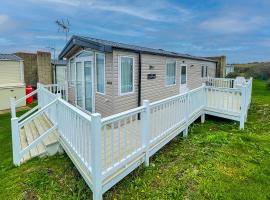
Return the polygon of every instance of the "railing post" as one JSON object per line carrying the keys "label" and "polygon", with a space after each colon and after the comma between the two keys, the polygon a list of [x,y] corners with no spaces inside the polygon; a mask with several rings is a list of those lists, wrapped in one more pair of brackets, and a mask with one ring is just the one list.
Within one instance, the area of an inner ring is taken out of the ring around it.
{"label": "railing post", "polygon": [[65,85],[65,98],[68,103],[68,82],[66,80]]}
{"label": "railing post", "polygon": [[207,99],[206,92],[206,84],[204,83],[202,84],[203,88],[202,86],[203,96],[203,98],[204,108],[202,112],[203,112],[201,116],[201,123],[204,123],[205,121],[205,109],[207,104],[207,100],[206,97]]}
{"label": "railing post", "polygon": [[185,117],[185,121],[186,125],[185,126],[185,130],[183,132],[183,136],[186,137],[187,137],[188,133],[188,128],[189,114],[189,105],[190,97],[190,93],[188,92],[186,96],[186,102]]}
{"label": "railing post", "polygon": [[13,98],[10,98],[10,105],[11,113],[11,117],[14,118],[16,117],[16,104],[14,96]]}
{"label": "railing post", "polygon": [[40,83],[37,83],[37,91],[38,89],[37,94],[38,107],[41,108],[42,106],[41,107],[42,103],[40,102],[41,100],[41,96],[40,87],[41,87]]}
{"label": "railing post", "polygon": [[242,97],[241,102],[240,119],[240,129],[244,129],[245,118],[246,112],[245,114],[246,106],[246,93],[245,95],[246,91],[245,86],[246,85],[242,84],[241,89],[241,93]]}
{"label": "railing post", "polygon": [[141,121],[142,123],[142,143],[143,147],[145,150],[145,166],[149,166],[149,139],[150,141],[149,134],[150,116],[150,104],[149,100],[145,100],[143,101],[143,105],[145,108],[145,112],[142,113]]}
{"label": "railing post", "polygon": [[91,165],[92,169],[93,185],[93,199],[96,200],[101,200],[102,198],[102,163],[101,156],[102,158],[101,151],[101,116],[99,113],[95,113],[91,115],[91,136],[92,140],[91,145]]}
{"label": "railing post", "polygon": [[16,117],[12,117],[11,120],[12,139],[12,143],[13,157],[13,161],[14,165],[19,166],[20,164],[20,142],[19,129],[19,125],[18,118]]}

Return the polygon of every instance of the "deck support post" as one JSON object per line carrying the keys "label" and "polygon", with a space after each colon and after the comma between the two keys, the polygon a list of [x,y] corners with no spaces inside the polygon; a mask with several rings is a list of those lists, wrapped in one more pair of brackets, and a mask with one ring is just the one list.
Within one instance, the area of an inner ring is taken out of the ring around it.
{"label": "deck support post", "polygon": [[190,96],[189,91],[186,96],[186,102],[185,117],[185,124],[186,122],[185,126],[185,130],[183,132],[183,137],[187,137],[188,133],[189,116],[189,106]]}
{"label": "deck support post", "polygon": [[241,93],[242,97],[241,102],[240,119],[240,129],[244,129],[244,125],[246,116],[246,88],[244,84],[241,87]]}
{"label": "deck support post", "polygon": [[12,136],[12,142],[13,158],[13,162],[15,166],[19,166],[20,164],[20,143],[19,126],[19,121],[17,117],[15,117],[11,119]]}
{"label": "deck support post", "polygon": [[145,111],[143,112],[141,117],[142,123],[142,138],[143,144],[142,144],[145,150],[145,161],[144,165],[147,166],[149,166],[149,139],[150,141],[149,134],[150,116],[150,104],[149,100],[144,100],[143,103],[144,108],[145,106]]}
{"label": "deck support post", "polygon": [[101,147],[101,116],[99,113],[95,113],[91,115],[91,136],[92,140],[91,145],[91,159],[93,182],[93,199],[96,200],[102,200],[102,174]]}
{"label": "deck support post", "polygon": [[205,116],[204,112],[201,116],[201,123],[204,123],[205,121]]}

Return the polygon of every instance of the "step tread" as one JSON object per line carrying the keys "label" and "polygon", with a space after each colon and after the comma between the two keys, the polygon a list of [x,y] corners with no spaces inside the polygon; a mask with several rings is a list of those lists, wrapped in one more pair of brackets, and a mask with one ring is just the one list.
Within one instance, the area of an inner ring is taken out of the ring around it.
{"label": "step tread", "polygon": [[[40,119],[44,122],[42,124],[48,129],[52,127],[53,127],[53,123],[48,119],[46,115],[42,115],[44,116]],[[53,134],[50,134],[51,143],[57,143],[58,141],[58,134],[56,130],[51,133]]]}
{"label": "step tread", "polygon": [[[53,124],[48,122],[48,118],[47,120],[45,113],[40,119],[40,120],[42,123],[43,127],[45,127],[47,129],[51,128],[52,126],[53,128]],[[57,135],[56,137],[57,132],[56,130],[54,131],[50,134],[50,141],[51,143],[49,144],[53,144],[58,142]]]}
{"label": "step tread", "polygon": [[[36,139],[40,136],[37,129],[35,124],[32,122],[29,124],[32,131],[33,138]],[[46,153],[46,149],[43,143],[41,142],[37,144],[37,148],[39,153],[39,155],[45,154]]]}
{"label": "step tread", "polygon": [[[27,143],[30,144],[32,143],[33,139],[32,131],[29,124],[32,122],[30,122],[24,125],[26,135]],[[30,150],[30,155],[31,157],[35,157],[38,156],[39,152],[38,154],[38,150],[36,146]]]}
{"label": "step tread", "polygon": [[[20,139],[21,149],[23,149],[27,147],[28,145],[26,135],[25,130],[26,129],[22,128],[20,130]],[[22,161],[23,162],[24,162],[30,159],[31,157],[29,152],[28,152],[23,156]]]}
{"label": "step tread", "polygon": [[[45,130],[41,124],[40,119],[39,121],[39,117],[38,117],[34,119],[34,122],[38,131],[39,135],[43,135],[41,134],[45,133],[46,129]],[[51,142],[49,136],[47,137],[43,140],[45,146],[49,145]]]}

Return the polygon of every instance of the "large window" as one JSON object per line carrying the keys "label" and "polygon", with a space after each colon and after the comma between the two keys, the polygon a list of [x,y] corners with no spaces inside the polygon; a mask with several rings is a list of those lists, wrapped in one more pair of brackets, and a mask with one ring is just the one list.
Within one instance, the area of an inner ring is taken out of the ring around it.
{"label": "large window", "polygon": [[167,62],[166,67],[166,85],[172,85],[176,84],[176,62],[174,61],[170,61],[172,62]]}
{"label": "large window", "polygon": [[100,93],[104,94],[105,92],[105,55],[100,53],[97,53],[96,56],[96,72],[97,88],[97,92]]}
{"label": "large window", "polygon": [[120,94],[124,94],[133,92],[134,90],[133,75],[134,71],[134,61],[133,57],[126,56],[122,56],[119,58],[120,66]]}
{"label": "large window", "polygon": [[203,78],[208,76],[208,66],[202,66],[201,69],[201,77]]}

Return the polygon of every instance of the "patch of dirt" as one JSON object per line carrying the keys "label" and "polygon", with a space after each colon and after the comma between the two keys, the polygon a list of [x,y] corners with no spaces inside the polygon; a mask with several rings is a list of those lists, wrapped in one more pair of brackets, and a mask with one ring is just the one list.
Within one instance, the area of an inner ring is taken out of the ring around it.
{"label": "patch of dirt", "polygon": [[26,190],[28,191],[25,191],[24,198],[26,200],[38,200],[38,196],[35,194],[36,193],[30,190]]}

